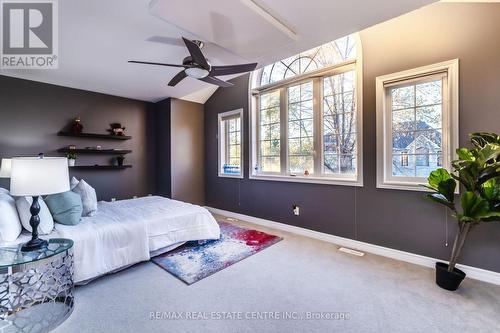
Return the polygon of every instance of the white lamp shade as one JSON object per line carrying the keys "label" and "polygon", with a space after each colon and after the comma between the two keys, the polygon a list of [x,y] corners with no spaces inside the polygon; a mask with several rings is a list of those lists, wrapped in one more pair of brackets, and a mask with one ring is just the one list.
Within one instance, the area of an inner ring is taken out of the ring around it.
{"label": "white lamp shade", "polygon": [[11,176],[11,159],[7,159],[3,158],[1,161],[0,170],[0,178],[10,178]]}
{"label": "white lamp shade", "polygon": [[12,158],[10,190],[12,196],[33,196],[48,195],[70,191],[69,176],[69,172],[67,158],[51,158],[26,157],[22,158]]}

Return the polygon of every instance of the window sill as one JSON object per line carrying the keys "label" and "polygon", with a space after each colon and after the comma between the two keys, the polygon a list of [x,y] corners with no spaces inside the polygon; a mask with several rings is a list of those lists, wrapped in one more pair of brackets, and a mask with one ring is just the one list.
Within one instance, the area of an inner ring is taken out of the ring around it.
{"label": "window sill", "polygon": [[338,178],[334,179],[330,178],[309,176],[291,176],[275,175],[251,174],[249,178],[251,179],[258,180],[276,181],[287,182],[318,184],[333,185],[350,186],[363,187],[363,181],[359,179],[347,178]]}
{"label": "window sill", "polygon": [[218,177],[225,178],[233,178],[242,179],[244,178],[243,174],[239,173],[241,174],[224,174],[220,173],[219,172]]}

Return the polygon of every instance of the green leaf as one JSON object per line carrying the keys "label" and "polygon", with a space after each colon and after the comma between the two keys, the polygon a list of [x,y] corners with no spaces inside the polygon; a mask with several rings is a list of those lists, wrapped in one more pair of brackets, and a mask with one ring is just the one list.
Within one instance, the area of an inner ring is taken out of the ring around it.
{"label": "green leaf", "polygon": [[466,148],[458,148],[456,151],[456,152],[458,156],[461,160],[470,161],[471,161],[475,160],[474,155]]}
{"label": "green leaf", "polygon": [[491,201],[497,200],[500,201],[500,184],[498,184],[496,179],[491,179],[487,181],[482,185],[483,192],[483,196],[484,196],[486,200]]}
{"label": "green leaf", "polygon": [[493,143],[488,143],[482,148],[478,151],[478,157],[477,162],[481,165],[487,163],[487,162],[496,160],[500,154],[500,145]]}
{"label": "green leaf", "polygon": [[483,148],[486,144],[491,143],[493,143],[500,144],[500,136],[494,133],[482,132],[477,132],[469,134],[470,140],[475,147],[479,148]]}
{"label": "green leaf", "polygon": [[463,193],[461,199],[461,204],[463,212],[462,216],[474,220],[478,220],[482,218],[482,217],[486,217],[489,212],[489,205],[487,201],[477,195],[474,192],[468,191]]}
{"label": "green leaf", "polygon": [[434,189],[439,192],[439,185],[442,181],[446,181],[452,178],[449,172],[446,169],[440,168],[431,172],[428,178],[429,185]]}
{"label": "green leaf", "polygon": [[432,201],[442,204],[453,210],[455,209],[454,203],[447,200],[447,198],[443,195],[439,193],[435,193],[431,194],[427,194],[426,197]]}
{"label": "green leaf", "polygon": [[445,196],[448,201],[453,203],[454,201],[454,194],[456,186],[456,181],[452,178],[442,181],[438,184],[438,192],[443,195]]}

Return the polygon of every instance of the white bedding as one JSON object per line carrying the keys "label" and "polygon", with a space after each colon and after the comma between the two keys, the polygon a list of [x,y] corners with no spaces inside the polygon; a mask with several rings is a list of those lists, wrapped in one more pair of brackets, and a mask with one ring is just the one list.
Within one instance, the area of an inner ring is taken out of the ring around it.
{"label": "white bedding", "polygon": [[[214,218],[205,208],[166,198],[153,196],[136,199],[113,202],[99,202],[97,214],[91,217],[86,217],[76,226],[69,226],[57,224],[53,233],[41,238],[51,238],[60,237],[74,240],[74,258],[75,264],[74,279],[76,283],[88,280],[136,263],[149,260],[152,251],[157,253],[160,249],[171,249],[187,241],[211,239],[218,239],[220,235],[220,229]],[[17,241],[25,241],[30,238],[24,233]]]}

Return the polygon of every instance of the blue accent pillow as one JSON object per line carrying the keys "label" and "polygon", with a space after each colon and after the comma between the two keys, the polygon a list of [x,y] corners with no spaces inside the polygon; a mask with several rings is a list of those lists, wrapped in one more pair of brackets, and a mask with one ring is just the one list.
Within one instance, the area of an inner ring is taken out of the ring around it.
{"label": "blue accent pillow", "polygon": [[83,206],[82,201],[80,195],[71,191],[66,192],[47,196],[44,200],[50,211],[55,221],[61,224],[68,225],[77,225],[81,220],[83,210]]}

